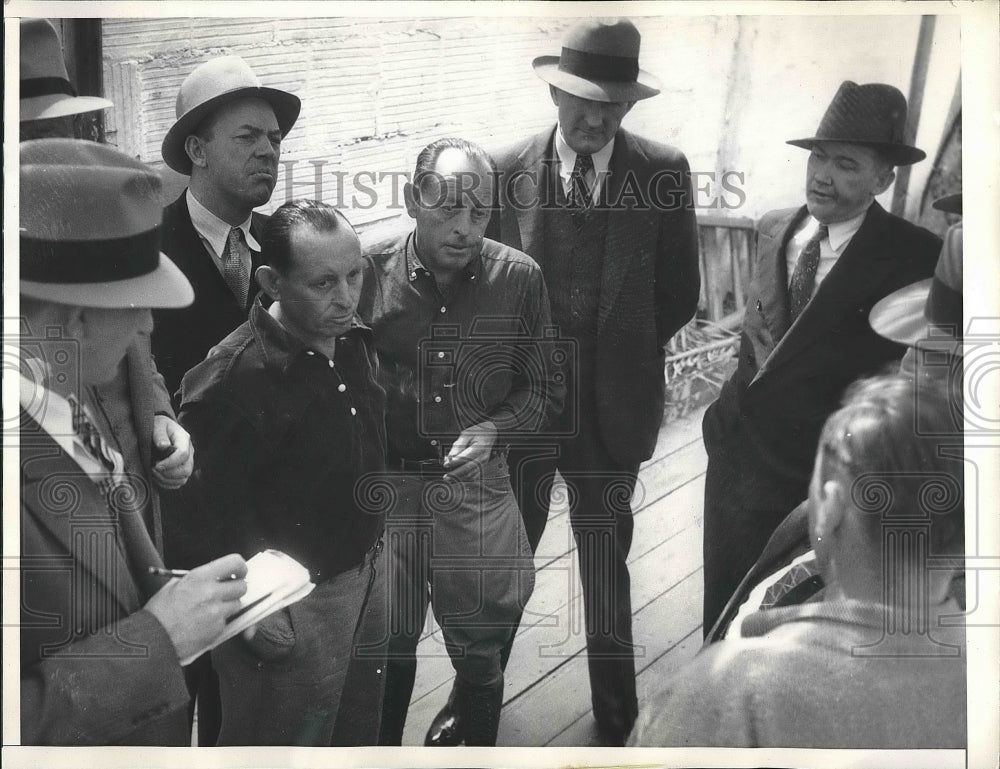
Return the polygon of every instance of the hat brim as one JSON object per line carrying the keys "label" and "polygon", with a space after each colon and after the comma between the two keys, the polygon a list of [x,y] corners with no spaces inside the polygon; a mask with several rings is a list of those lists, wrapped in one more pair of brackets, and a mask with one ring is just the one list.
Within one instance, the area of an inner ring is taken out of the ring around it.
{"label": "hat brim", "polygon": [[559,56],[542,56],[534,59],[532,66],[538,77],[552,85],[575,96],[593,101],[610,102],[633,102],[653,97],[660,93],[660,82],[656,77],[640,69],[635,82],[590,80],[559,70]]}
{"label": "hat brim", "polygon": [[19,280],[19,293],[35,299],[66,305],[110,309],[161,308],[167,309],[188,307],[194,301],[194,291],[186,276],[166,255],[161,252],[158,266],[154,271],[138,277],[115,281],[92,283],[52,283],[24,280]]}
{"label": "hat brim", "polygon": [[932,208],[943,212],[960,215],[963,213],[962,202],[962,193],[957,193],[944,196],[932,202]]}
{"label": "hat brim", "polygon": [[164,138],[161,148],[162,157],[167,166],[183,175],[191,175],[192,163],[184,148],[185,141],[203,120],[222,105],[239,98],[250,97],[260,98],[269,103],[273,109],[283,138],[288,133],[297,120],[301,107],[301,102],[298,97],[290,93],[276,89],[264,87],[242,87],[216,96],[196,106],[180,117],[171,127]]}
{"label": "hat brim", "polygon": [[20,99],[19,108],[19,122],[47,119],[68,116],[107,109],[113,106],[113,102],[104,98],[91,96],[72,96],[64,94],[48,94],[46,95]]}
{"label": "hat brim", "polygon": [[933,278],[928,278],[901,288],[885,297],[875,304],[869,314],[869,322],[872,329],[879,335],[892,341],[912,347],[919,341],[927,338],[929,325],[925,316],[925,307]]}
{"label": "hat brim", "polygon": [[910,165],[926,158],[926,153],[918,148],[907,145],[884,142],[873,142],[861,141],[851,138],[841,138],[814,137],[805,139],[787,140],[787,144],[810,150],[815,145],[838,143],[856,144],[871,147],[877,150],[895,165],[900,166]]}

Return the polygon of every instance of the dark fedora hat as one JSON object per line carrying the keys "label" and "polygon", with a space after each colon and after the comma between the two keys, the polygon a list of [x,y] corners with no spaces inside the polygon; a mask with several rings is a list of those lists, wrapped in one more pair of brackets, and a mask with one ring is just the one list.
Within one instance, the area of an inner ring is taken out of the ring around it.
{"label": "dark fedora hat", "polygon": [[170,168],[182,174],[189,175],[193,165],[184,148],[185,141],[201,122],[221,105],[242,97],[256,97],[268,102],[274,111],[282,136],[286,135],[298,118],[301,103],[298,97],[285,91],[261,86],[259,79],[247,63],[238,56],[224,56],[207,61],[192,71],[182,83],[176,101],[176,121],[167,132],[161,147],[162,158]]}
{"label": "dark fedora hat", "polygon": [[851,81],[844,81],[841,85],[825,113],[815,136],[803,139],[789,140],[788,144],[809,149],[814,145],[825,143],[851,143],[873,147],[895,165],[908,165],[924,159],[926,155],[923,151],[907,143],[904,137],[907,114],[907,104],[904,95],[892,85],[877,83],[859,85]]}
{"label": "dark fedora hat", "polygon": [[638,63],[641,36],[634,24],[625,18],[610,22],[588,19],[578,23],[569,30],[559,56],[541,56],[534,59],[533,68],[539,77],[559,89],[584,99],[606,102],[632,102],[652,97],[660,93],[660,83],[655,77],[639,68]]}
{"label": "dark fedora hat", "polygon": [[110,108],[114,104],[107,99],[91,96],[79,96],[69,79],[56,29],[48,19],[22,19],[20,23],[20,68],[19,121],[23,122],[68,116]]}
{"label": "dark fedora hat", "polygon": [[68,139],[40,139],[20,142],[19,294],[44,301],[73,306],[105,308],[179,308],[191,304],[195,295],[188,279],[160,250],[159,231],[162,213],[159,176],[152,168],[114,149],[91,141]]}

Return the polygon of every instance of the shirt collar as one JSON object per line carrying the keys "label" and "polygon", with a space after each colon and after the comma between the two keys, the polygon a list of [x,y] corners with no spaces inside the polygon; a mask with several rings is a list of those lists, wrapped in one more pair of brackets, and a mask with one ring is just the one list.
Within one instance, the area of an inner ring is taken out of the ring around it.
{"label": "shirt collar", "polygon": [[[249,321],[251,331],[257,343],[266,366],[274,368],[284,374],[292,362],[299,356],[318,354],[308,348],[300,339],[289,332],[263,305],[258,295],[251,309]],[[370,335],[372,331],[355,316],[352,320],[351,327],[341,338],[356,333]]]}
{"label": "shirt collar", "polygon": [[[197,200],[192,190],[188,187],[186,196],[191,220],[197,232],[208,241],[217,257],[221,258],[225,250],[227,240],[232,226],[218,217]],[[242,230],[246,242],[250,249],[257,252],[261,250],[260,246],[250,231],[252,213],[246,220],[237,226]]]}
{"label": "shirt collar", "polygon": [[[849,241],[860,228],[868,212],[867,209],[860,214],[848,220],[834,223],[827,225],[828,231],[828,238],[831,248],[838,253],[845,243]],[[808,239],[819,229],[820,222],[809,214],[806,219],[802,228],[799,232]]]}
{"label": "shirt collar", "polygon": [[[411,284],[423,274],[433,277],[433,273],[424,266],[417,253],[416,246],[416,230],[413,230],[408,236],[405,243],[404,249],[406,277]],[[474,258],[463,270],[464,275],[471,280],[476,281],[481,272],[482,259],[481,254]]]}
{"label": "shirt collar", "polygon": [[[560,175],[564,181],[570,178],[576,162],[577,154],[568,144],[563,137],[561,125],[557,125],[557,129],[555,133],[555,149],[560,162]],[[615,140],[614,136],[607,144],[591,156],[593,161],[596,176],[598,183],[606,177],[614,147]]]}

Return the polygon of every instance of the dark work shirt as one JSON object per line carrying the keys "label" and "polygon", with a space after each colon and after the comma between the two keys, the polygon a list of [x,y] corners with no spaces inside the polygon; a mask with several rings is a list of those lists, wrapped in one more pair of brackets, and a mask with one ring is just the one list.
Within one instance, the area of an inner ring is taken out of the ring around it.
{"label": "dark work shirt", "polygon": [[561,409],[564,395],[562,367],[571,353],[568,343],[555,336],[541,268],[526,254],[485,238],[481,252],[444,293],[419,260],[412,231],[367,251],[363,289],[358,313],[373,331],[380,362],[380,380],[387,393],[387,428],[390,455],[413,459],[440,458],[463,429],[488,420],[497,424],[499,444],[537,436]]}
{"label": "dark work shirt", "polygon": [[183,378],[179,421],[191,433],[195,446],[196,471],[185,488],[190,519],[181,539],[189,543],[188,560],[200,561],[234,551],[248,557],[265,548],[278,548],[299,560],[312,572],[314,580],[323,580],[359,564],[380,535],[385,521],[380,511],[363,509],[364,494],[355,496],[355,483],[366,474],[384,471],[384,393],[375,380],[376,364],[370,330],[358,324],[337,340],[334,360],[309,349],[283,328],[257,301],[248,320],[211,351],[206,359]]}

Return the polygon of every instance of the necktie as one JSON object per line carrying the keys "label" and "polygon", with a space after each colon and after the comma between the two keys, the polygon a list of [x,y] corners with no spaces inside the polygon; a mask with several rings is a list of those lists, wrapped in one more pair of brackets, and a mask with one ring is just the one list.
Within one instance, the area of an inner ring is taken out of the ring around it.
{"label": "necktie", "polygon": [[140,510],[149,492],[142,488],[136,488],[135,484],[143,482],[124,473],[124,460],[121,454],[104,440],[87,405],[71,394],[68,399],[72,410],[72,418],[74,431],[92,457],[101,465],[106,473],[94,482],[107,499],[109,511],[119,528],[119,543],[137,584],[146,598],[152,596],[162,585],[146,571],[148,566],[162,566],[162,560],[153,543],[142,519]]}
{"label": "necktie", "polygon": [[223,275],[226,282],[241,307],[245,307],[249,288],[249,279],[243,265],[243,247],[244,241],[242,229],[233,226],[229,233],[223,256]]}
{"label": "necktie", "polygon": [[591,206],[592,190],[588,180],[594,174],[594,166],[592,156],[588,155],[577,155],[571,178],[570,203],[573,209],[573,220],[578,227],[583,225]]}
{"label": "necktie", "polygon": [[120,453],[106,443],[95,425],[93,418],[87,406],[74,395],[69,395],[68,401],[71,407],[73,428],[76,435],[93,459],[97,461],[104,470],[104,475],[96,481],[103,493],[109,493],[121,480],[124,468],[124,460]]}
{"label": "necktie", "polygon": [[804,309],[812,295],[814,289],[816,273],[820,259],[821,247],[821,241],[829,235],[827,225],[821,224],[814,235],[806,244],[799,256],[789,287],[789,324],[793,323]]}

